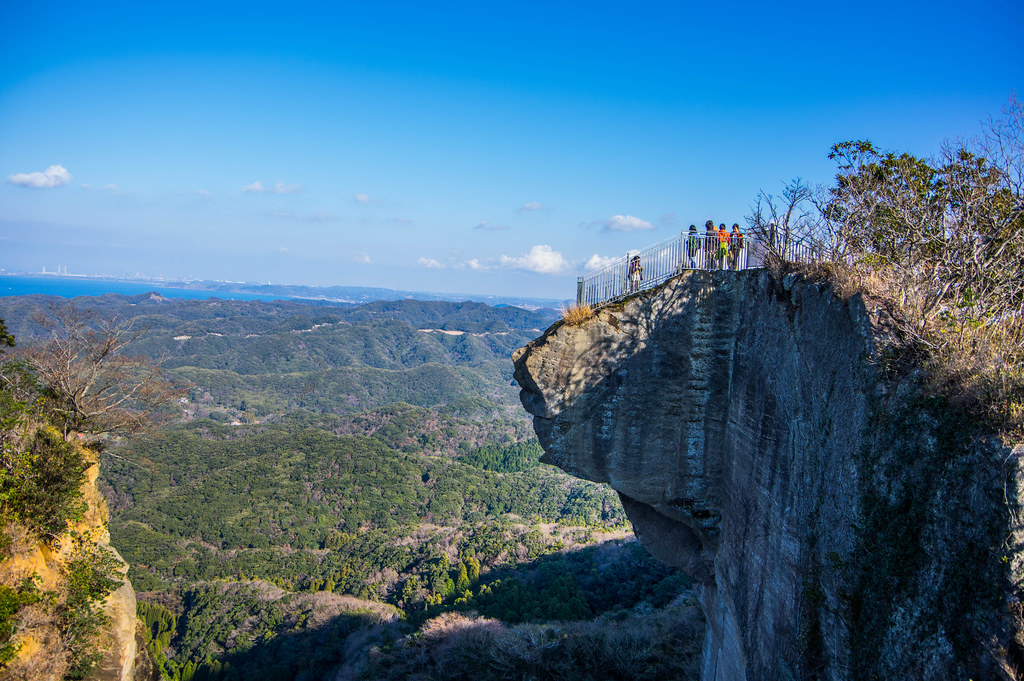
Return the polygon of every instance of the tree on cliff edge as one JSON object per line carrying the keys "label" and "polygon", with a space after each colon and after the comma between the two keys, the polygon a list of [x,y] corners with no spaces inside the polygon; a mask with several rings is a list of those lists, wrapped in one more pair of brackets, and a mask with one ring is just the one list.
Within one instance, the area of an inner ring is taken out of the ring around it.
{"label": "tree on cliff edge", "polygon": [[179,394],[156,364],[144,358],[130,356],[127,352],[129,345],[143,333],[132,322],[98,318],[69,304],[51,307],[49,314],[38,313],[34,318],[49,334],[48,340],[25,349],[22,356],[32,369],[43,390],[47,409],[63,427],[65,435],[72,430],[94,434],[107,433],[122,434],[146,430],[160,420],[160,410]]}
{"label": "tree on cliff edge", "polygon": [[952,380],[963,394],[970,395],[1002,424],[1003,429],[1024,436],[1024,273],[1024,105],[1014,97],[1004,110],[1004,118],[988,121],[978,139],[946,143],[936,159],[921,159],[910,154],[879,150],[869,141],[850,141],[834,145],[829,156],[838,164],[835,185],[813,191],[798,180],[790,184],[779,198],[761,191],[749,220],[752,232],[768,244],[769,258],[777,264],[787,261],[787,249],[794,244],[809,245],[842,288],[866,291],[896,304],[906,346],[931,359],[944,380]]}

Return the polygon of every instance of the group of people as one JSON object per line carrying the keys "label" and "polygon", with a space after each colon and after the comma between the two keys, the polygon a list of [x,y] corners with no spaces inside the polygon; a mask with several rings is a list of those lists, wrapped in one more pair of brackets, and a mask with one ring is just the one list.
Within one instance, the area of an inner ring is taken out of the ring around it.
{"label": "group of people", "polygon": [[700,235],[695,225],[690,225],[687,241],[690,269],[726,269],[735,270],[743,268],[742,255],[744,248],[744,236],[740,230],[738,223],[734,224],[731,232],[727,230],[725,223],[721,223],[716,230],[713,220],[708,220],[705,224],[705,235]]}
{"label": "group of people", "polygon": [[[695,225],[690,225],[686,241],[686,248],[689,258],[690,269],[701,269],[736,270],[741,269],[746,265],[742,257],[744,248],[744,236],[736,222],[732,227],[732,232],[728,231],[724,222],[716,229],[713,220],[708,220],[705,224],[705,235],[700,235]],[[634,255],[628,260],[627,279],[630,293],[638,291],[643,280],[643,266],[639,255]]]}

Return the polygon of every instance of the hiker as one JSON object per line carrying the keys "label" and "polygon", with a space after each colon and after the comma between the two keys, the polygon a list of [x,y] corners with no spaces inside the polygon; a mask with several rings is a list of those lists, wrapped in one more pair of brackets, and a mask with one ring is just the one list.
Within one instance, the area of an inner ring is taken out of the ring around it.
{"label": "hiker", "polygon": [[695,225],[690,225],[687,241],[687,248],[689,259],[690,269],[696,269],[697,265],[697,257],[700,252],[701,241]]}
{"label": "hiker", "polygon": [[714,259],[717,246],[717,233],[715,229],[713,221],[709,219],[705,224],[706,231],[704,237],[704,252],[705,258],[704,267],[711,270]]}
{"label": "hiker", "polygon": [[637,292],[643,279],[643,270],[639,255],[634,255],[629,262],[627,276],[629,283],[629,293]]}
{"label": "hiker", "polygon": [[740,232],[738,223],[734,223],[729,238],[730,269],[734,270],[742,269],[741,254],[744,247],[744,235]]}
{"label": "hiker", "polygon": [[726,228],[725,223],[721,223],[717,235],[717,268],[721,270],[726,268],[726,259],[728,254],[729,234]]}

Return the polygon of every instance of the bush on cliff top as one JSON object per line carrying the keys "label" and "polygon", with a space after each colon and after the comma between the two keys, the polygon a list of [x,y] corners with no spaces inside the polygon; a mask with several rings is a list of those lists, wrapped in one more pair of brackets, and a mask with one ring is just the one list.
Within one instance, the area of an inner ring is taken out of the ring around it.
{"label": "bush on cliff top", "polygon": [[989,121],[978,140],[947,144],[937,159],[920,159],[909,154],[881,151],[865,140],[835,144],[830,156],[839,166],[834,186],[815,192],[798,179],[787,186],[779,198],[762,192],[749,219],[751,231],[767,245],[771,263],[784,264],[796,244],[807,247],[817,254],[818,264],[802,268],[822,272],[848,296],[860,290],[892,303],[903,348],[928,369],[936,389],[962,404],[1013,442],[1024,440],[1024,267],[1024,104],[1013,98],[1005,111],[1005,119]]}

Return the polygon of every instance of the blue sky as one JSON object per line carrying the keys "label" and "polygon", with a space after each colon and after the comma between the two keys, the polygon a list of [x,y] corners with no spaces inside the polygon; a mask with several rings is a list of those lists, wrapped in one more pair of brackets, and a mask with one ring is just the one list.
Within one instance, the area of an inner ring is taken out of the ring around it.
{"label": "blue sky", "polygon": [[846,3],[519,2],[515,3],[0,3],[0,267],[13,272],[67,267],[71,273],[166,276],[323,285],[364,285],[477,294],[572,297],[575,278],[595,256],[611,258],[708,219],[742,223],[758,190],[776,191],[797,175],[814,184],[831,181],[830,145],[849,139],[869,139],[880,147],[931,155],[945,139],[971,136],[1024,85],[1024,2],[921,2]]}

